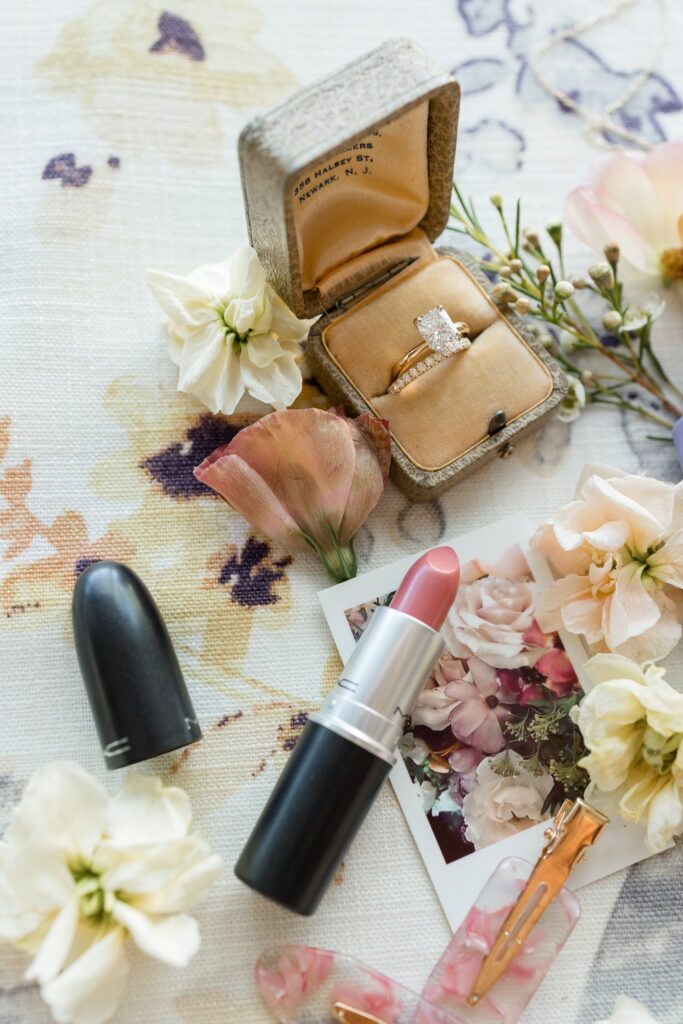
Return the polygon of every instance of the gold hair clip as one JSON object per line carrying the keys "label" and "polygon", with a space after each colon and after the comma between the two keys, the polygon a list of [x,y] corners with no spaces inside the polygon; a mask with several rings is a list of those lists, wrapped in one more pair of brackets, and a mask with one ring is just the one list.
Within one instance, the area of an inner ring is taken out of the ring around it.
{"label": "gold hair clip", "polygon": [[567,800],[562,804],[551,826],[546,832],[547,842],[519,898],[505,919],[488,955],[484,959],[467,1001],[470,1007],[476,1006],[503,973],[547,908],[563,887],[573,868],[584,859],[586,847],[592,845],[608,823],[608,818],[582,800],[578,799],[574,802]]}

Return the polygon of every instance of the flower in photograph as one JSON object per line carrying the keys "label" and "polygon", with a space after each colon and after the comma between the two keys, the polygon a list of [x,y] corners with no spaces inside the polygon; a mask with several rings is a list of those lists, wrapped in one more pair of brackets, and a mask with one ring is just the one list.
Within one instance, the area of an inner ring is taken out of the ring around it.
{"label": "flower in photograph", "polygon": [[666,681],[664,669],[653,665],[643,668],[628,659],[615,655],[599,654],[587,663],[586,672],[592,686],[580,704],[575,717],[589,753],[579,764],[588,772],[593,787],[602,793],[608,793],[624,820],[642,823],[646,828],[646,844],[653,853],[668,847],[674,836],[683,832],[683,696]]}
{"label": "flower in photograph", "polygon": [[467,675],[467,668],[460,659],[455,658],[447,648],[438,662],[434,673],[421,693],[412,715],[413,725],[424,725],[435,731],[440,731],[449,725],[450,714],[458,699],[448,692],[449,683],[462,679]]}
{"label": "flower in photograph", "polygon": [[201,266],[184,277],[160,271],[148,270],[147,279],[154,296],[166,315],[171,359],[179,368],[178,390],[192,394],[214,413],[232,413],[245,393],[277,409],[284,409],[292,404],[302,389],[302,376],[298,361],[301,354],[301,345],[316,319],[298,319],[266,281],[265,271],[253,249],[247,246],[236,251],[231,258],[223,263]]}
{"label": "flower in photograph", "polygon": [[497,842],[549,817],[549,812],[544,810],[544,804],[553,786],[553,779],[548,773],[534,774],[525,767],[521,755],[509,749],[503,757],[483,759],[477,770],[476,785],[463,801],[463,813],[466,824],[465,836],[478,850]]}
{"label": "flower in photograph", "polygon": [[391,460],[390,435],[385,422],[365,413],[354,420],[319,408],[274,412],[238,432],[232,440],[209,455],[194,471],[196,478],[214,490],[260,532],[290,549],[315,551],[329,575],[337,581],[354,577],[358,569],[352,540],[385,490]]}
{"label": "flower in photograph", "polygon": [[185,912],[205,895],[221,870],[221,862],[200,835],[191,832],[191,809],[188,795],[177,787],[165,787],[159,778],[130,772],[116,795],[110,799],[102,786],[75,764],[57,762],[38,771],[30,781],[0,845],[0,941],[13,944],[32,957],[25,978],[39,983],[41,994],[59,1024],[102,1024],[113,1016],[124,989],[128,968],[124,945],[129,937],[141,951],[175,967],[186,966],[200,947],[198,922]]}
{"label": "flower in photograph", "polygon": [[421,765],[429,757],[430,749],[426,742],[414,736],[413,732],[408,732],[404,734],[399,742],[399,751],[404,760],[408,758],[416,764]]}
{"label": "flower in photograph", "polygon": [[556,696],[563,697],[579,688],[579,682],[570,659],[563,647],[554,647],[541,655],[534,665],[534,669],[544,677],[542,684]]}
{"label": "flower in photograph", "polygon": [[512,668],[529,663],[529,654],[525,647],[524,634],[534,620],[536,597],[536,586],[527,578],[488,575],[470,582],[461,582],[456,599],[449,613],[444,628],[447,644],[455,656],[467,658],[474,656],[497,668]]}
{"label": "flower in photograph", "polygon": [[512,714],[506,705],[514,702],[502,687],[495,668],[478,658],[469,658],[467,675],[446,685],[445,694],[455,702],[449,716],[451,727],[457,739],[475,749],[489,754],[499,752],[506,745],[502,727]]}
{"label": "flower in photograph", "polygon": [[657,1024],[657,1022],[644,1005],[632,999],[625,995],[621,995],[616,998],[613,1012],[609,1020],[598,1022],[595,1024]]}
{"label": "flower in photograph", "polygon": [[563,627],[573,633],[582,635],[595,651],[609,650],[641,662],[662,659],[674,648],[682,634],[675,600],[683,584],[683,504],[680,499],[681,486],[607,467],[587,467],[579,481],[576,498],[538,529],[531,543],[544,553],[559,578],[540,596],[535,615],[544,632]]}
{"label": "flower in photograph", "polygon": [[606,244],[617,244],[622,265],[640,274],[668,281],[683,279],[683,143],[673,142],[656,146],[643,157],[619,153],[608,159],[600,168],[592,184],[577,188],[568,195],[565,204],[565,220],[574,233],[593,249],[600,252]]}

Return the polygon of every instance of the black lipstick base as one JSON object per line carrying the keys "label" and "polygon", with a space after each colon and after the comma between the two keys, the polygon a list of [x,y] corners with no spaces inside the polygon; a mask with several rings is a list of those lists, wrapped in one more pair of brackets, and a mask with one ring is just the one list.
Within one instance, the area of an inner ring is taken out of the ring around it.
{"label": "black lipstick base", "polygon": [[237,877],[256,891],[301,915],[312,915],[391,769],[389,763],[318,723],[308,721],[235,867]]}

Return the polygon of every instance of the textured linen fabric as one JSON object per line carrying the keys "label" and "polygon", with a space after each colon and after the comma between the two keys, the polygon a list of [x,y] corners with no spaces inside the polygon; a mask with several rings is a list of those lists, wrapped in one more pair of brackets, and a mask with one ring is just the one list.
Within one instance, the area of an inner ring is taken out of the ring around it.
{"label": "textured linen fabric", "polygon": [[[566,5],[508,0],[397,0],[279,3],[271,0],[129,0],[27,0],[2,6],[0,252],[2,584],[0,800],[5,818],[32,771],[53,758],[73,758],[114,788],[119,780],[105,771],[69,634],[70,595],[77,573],[94,558],[113,557],[130,563],[148,584],[167,619],[205,735],[200,746],[146,766],[189,789],[197,822],[226,860],[224,874],[198,913],[204,946],[189,968],[178,972],[137,954],[117,1021],[133,1024],[261,1024],[267,1020],[252,981],[253,960],[266,944],[298,940],[348,952],[415,988],[421,986],[448,940],[447,926],[393,794],[385,789],[321,909],[312,919],[298,919],[260,899],[234,880],[231,868],[309,710],[332,682],[339,665],[315,595],[327,582],[313,557],[287,558],[251,533],[246,523],[194,481],[191,468],[236,430],[240,420],[211,419],[192,398],[178,393],[157,310],[144,283],[145,267],[179,271],[224,258],[246,239],[235,137],[246,118],[392,35],[410,34],[457,74],[464,88],[456,175],[491,220],[486,198],[493,190],[525,198],[525,224],[541,226],[560,212],[564,193],[585,178],[600,152],[584,140],[579,121],[538,89],[527,65],[528,55],[553,29],[597,10],[595,0]],[[591,409],[571,428],[554,420],[518,446],[513,459],[488,465],[432,505],[414,506],[391,485],[357,542],[362,571],[523,508],[538,519],[571,498],[578,473],[588,458],[678,479],[672,447],[645,440],[653,430],[604,409]],[[618,991],[644,998],[662,1022],[680,1021],[683,980],[675,966],[680,948],[680,852],[676,849],[582,892],[584,917],[524,1019],[529,1023],[586,1024],[607,1016]],[[610,102],[648,60],[657,36],[657,9],[645,1],[616,21],[559,47],[545,63],[560,86],[598,110]],[[671,3],[667,48],[655,74],[626,105],[622,120],[653,141],[681,136],[683,12]],[[50,1018],[35,989],[21,981],[22,958],[4,950],[0,962],[0,1021],[41,1024]],[[675,378],[683,381],[682,307],[671,293],[667,313],[657,326],[655,343]],[[577,246],[570,249],[578,273],[592,259]],[[305,400],[319,400],[314,385],[306,385]]]}

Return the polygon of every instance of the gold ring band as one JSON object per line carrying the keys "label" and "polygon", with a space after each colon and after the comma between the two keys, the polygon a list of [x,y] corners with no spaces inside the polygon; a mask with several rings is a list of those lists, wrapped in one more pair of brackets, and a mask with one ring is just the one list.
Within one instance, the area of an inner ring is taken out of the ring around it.
{"label": "gold ring band", "polygon": [[468,324],[463,321],[453,322],[443,306],[438,306],[415,318],[415,325],[423,340],[420,344],[410,349],[392,368],[390,385],[386,394],[396,394],[429,369],[453,355],[464,350],[470,346],[469,334],[470,330]]}

